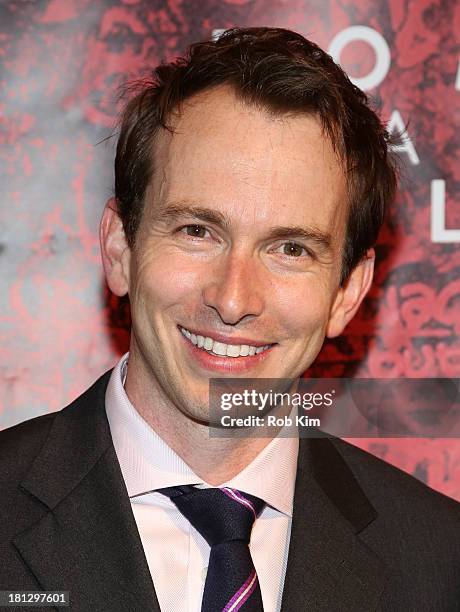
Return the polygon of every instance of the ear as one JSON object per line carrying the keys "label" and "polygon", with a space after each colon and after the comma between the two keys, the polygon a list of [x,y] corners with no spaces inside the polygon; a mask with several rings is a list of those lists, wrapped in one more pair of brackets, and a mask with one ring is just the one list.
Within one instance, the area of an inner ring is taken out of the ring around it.
{"label": "ear", "polygon": [[118,213],[117,203],[115,198],[110,198],[106,204],[101,221],[99,233],[102,259],[106,279],[109,287],[114,294],[121,297],[128,293],[129,285],[129,273],[130,253],[122,223]]}
{"label": "ear", "polygon": [[334,301],[326,330],[326,337],[333,338],[341,334],[345,327],[353,317],[370,287],[372,282],[374,269],[375,255],[374,249],[369,249],[364,257],[361,261],[353,270],[343,286],[339,288],[338,292]]}

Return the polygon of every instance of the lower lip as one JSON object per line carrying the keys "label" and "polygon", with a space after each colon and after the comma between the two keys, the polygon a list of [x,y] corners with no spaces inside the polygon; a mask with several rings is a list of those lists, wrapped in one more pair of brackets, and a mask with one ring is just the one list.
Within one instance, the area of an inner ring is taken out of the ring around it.
{"label": "lower lip", "polygon": [[262,363],[268,356],[274,347],[273,346],[266,350],[252,356],[241,356],[236,358],[230,357],[218,356],[196,346],[189,340],[185,337],[179,329],[179,332],[187,348],[191,355],[201,366],[210,371],[226,373],[239,373],[247,371]]}

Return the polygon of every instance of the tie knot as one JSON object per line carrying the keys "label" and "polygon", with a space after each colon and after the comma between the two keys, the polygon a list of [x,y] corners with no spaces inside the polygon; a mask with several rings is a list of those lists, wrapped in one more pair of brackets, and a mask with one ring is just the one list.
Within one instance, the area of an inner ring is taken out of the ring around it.
{"label": "tie knot", "polygon": [[222,543],[237,540],[249,543],[253,523],[265,504],[261,499],[228,487],[201,489],[189,485],[174,487],[170,487],[158,490],[158,492],[169,497],[180,511],[206,540],[211,547]]}

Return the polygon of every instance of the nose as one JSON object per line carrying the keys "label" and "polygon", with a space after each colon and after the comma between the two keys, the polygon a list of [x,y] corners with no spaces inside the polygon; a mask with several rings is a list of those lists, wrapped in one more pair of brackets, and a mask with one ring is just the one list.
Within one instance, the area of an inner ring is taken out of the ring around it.
{"label": "nose", "polygon": [[255,317],[260,315],[263,311],[264,304],[262,279],[260,277],[260,271],[256,270],[257,266],[251,255],[238,254],[229,252],[217,262],[210,272],[210,277],[202,292],[204,303],[215,310],[225,324],[235,325],[246,317]]}

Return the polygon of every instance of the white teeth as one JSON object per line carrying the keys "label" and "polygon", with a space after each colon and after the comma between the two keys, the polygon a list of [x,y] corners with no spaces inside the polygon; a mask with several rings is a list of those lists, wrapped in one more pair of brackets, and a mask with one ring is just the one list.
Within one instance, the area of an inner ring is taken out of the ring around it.
{"label": "white teeth", "polygon": [[260,353],[268,349],[272,345],[266,345],[261,347],[257,347],[248,345],[238,345],[226,344],[221,342],[215,341],[211,338],[193,334],[189,331],[181,327],[182,334],[186,337],[195,345],[217,355],[236,358],[240,356],[252,356]]}
{"label": "white teeth", "polygon": [[225,356],[227,353],[227,346],[226,344],[215,341],[214,342],[212,348],[213,352],[219,355]]}
{"label": "white teeth", "polygon": [[240,354],[240,346],[238,345],[227,345],[226,351],[226,355],[232,357],[238,357]]}

